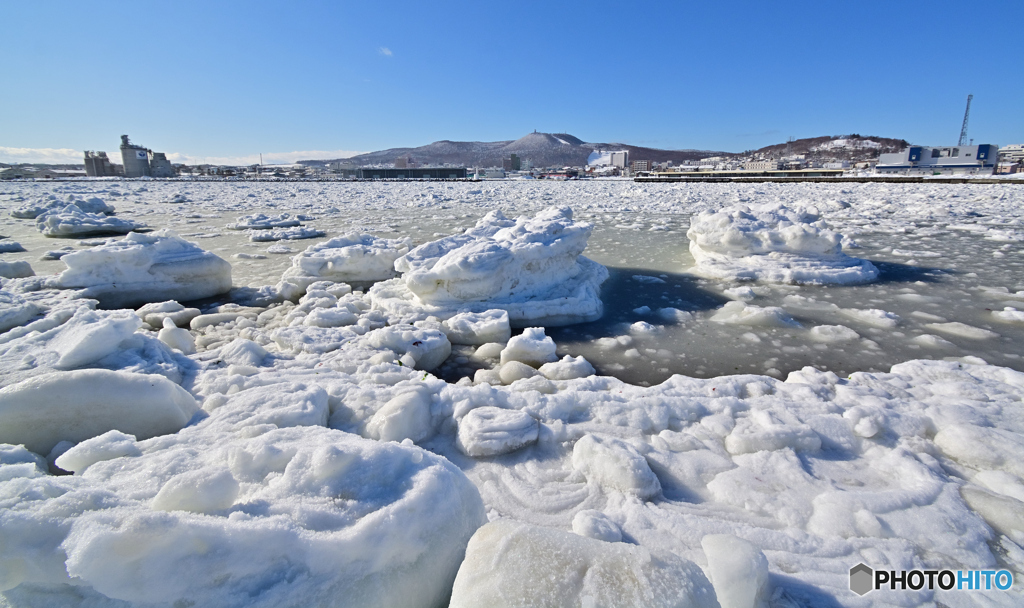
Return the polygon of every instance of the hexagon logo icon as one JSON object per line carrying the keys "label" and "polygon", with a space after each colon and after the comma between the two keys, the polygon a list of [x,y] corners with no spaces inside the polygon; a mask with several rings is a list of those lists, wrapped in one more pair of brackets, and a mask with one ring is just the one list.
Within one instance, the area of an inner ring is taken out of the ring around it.
{"label": "hexagon logo icon", "polygon": [[862,563],[859,564],[850,569],[850,590],[859,595],[862,596],[872,590],[873,586],[873,569]]}

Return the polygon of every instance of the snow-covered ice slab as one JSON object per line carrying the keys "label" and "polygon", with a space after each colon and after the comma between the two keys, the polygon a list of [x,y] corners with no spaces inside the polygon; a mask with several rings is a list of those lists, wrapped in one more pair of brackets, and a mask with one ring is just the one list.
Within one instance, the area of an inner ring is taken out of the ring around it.
{"label": "snow-covered ice slab", "polygon": [[69,205],[60,210],[49,211],[37,217],[37,227],[44,236],[51,237],[74,238],[84,236],[106,234],[127,234],[143,225],[129,220],[97,214],[84,212],[77,205]]}
{"label": "snow-covered ice slab", "polygon": [[401,278],[377,284],[370,291],[374,306],[406,319],[434,316],[445,319],[461,312],[483,312],[490,309],[507,310],[512,327],[535,325],[555,326],[596,320],[604,313],[599,288],[608,275],[605,267],[582,256],[592,229],[591,224],[573,221],[572,209],[551,207],[531,218],[521,217],[512,222],[498,212],[491,212],[463,234],[444,238],[418,247],[396,261],[395,268],[405,274]]}
{"label": "snow-covered ice slab", "polygon": [[265,230],[250,230],[248,233],[250,242],[268,242],[286,240],[298,240],[321,237],[327,234],[322,230],[307,227],[298,226],[289,228]]}
{"label": "snow-covered ice slab", "polygon": [[396,259],[408,253],[413,241],[407,238],[385,239],[366,234],[350,233],[311,246],[292,258],[292,266],[284,272],[279,288],[286,299],[295,299],[302,295],[311,283],[322,280],[361,285],[397,277],[394,265]]}
{"label": "snow-covered ice slab", "polygon": [[82,212],[93,214],[110,214],[114,212],[114,207],[98,197],[92,197],[86,198],[72,194],[63,199],[54,194],[50,194],[32,203],[13,209],[10,213],[12,217],[23,219],[35,219],[42,214],[63,209],[70,205],[77,206]]}
{"label": "snow-covered ice slab", "polygon": [[225,226],[229,230],[247,230],[251,229],[260,230],[267,230],[277,228],[287,228],[300,226],[301,222],[299,217],[293,217],[286,213],[274,216],[270,216],[260,213],[240,217],[236,222],[230,223]]}
{"label": "snow-covered ice slab", "polygon": [[868,261],[850,257],[842,252],[842,235],[828,229],[815,209],[802,207],[789,208],[782,204],[769,203],[760,205],[737,205],[714,212],[705,211],[693,217],[687,235],[690,240],[689,248],[696,262],[692,272],[708,278],[737,281],[756,280],[779,283],[808,284],[853,284],[874,281],[878,275],[878,269]]}
{"label": "snow-covered ice slab", "polygon": [[84,289],[86,297],[96,298],[106,307],[123,307],[168,300],[191,301],[226,293],[231,289],[231,266],[225,260],[179,237],[171,230],[166,229],[147,234],[133,233],[121,240],[67,255],[60,258],[69,268],[49,281],[50,286],[62,289]]}

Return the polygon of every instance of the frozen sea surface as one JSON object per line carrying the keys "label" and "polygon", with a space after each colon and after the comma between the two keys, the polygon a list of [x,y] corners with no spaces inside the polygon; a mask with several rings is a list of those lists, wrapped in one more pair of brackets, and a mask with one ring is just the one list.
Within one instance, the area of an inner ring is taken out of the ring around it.
{"label": "frozen sea surface", "polygon": [[[598,322],[551,330],[562,354],[584,355],[602,373],[635,383],[659,383],[675,373],[705,378],[734,373],[766,373],[780,378],[809,364],[845,376],[855,371],[879,371],[909,359],[972,356],[1023,371],[1024,324],[992,313],[1024,306],[1024,192],[1018,185],[766,184],[639,184],[621,181],[592,182],[372,183],[310,183],[80,182],[0,185],[0,203],[9,209],[49,196],[99,197],[116,207],[118,216],[157,228],[167,228],[232,262],[235,286],[274,285],[291,263],[291,256],[318,242],[349,232],[367,232],[383,237],[412,237],[414,246],[467,229],[491,209],[513,217],[555,205],[572,206],[576,218],[595,225],[584,255],[608,267],[611,275],[601,291],[606,313]],[[775,203],[814,206],[832,229],[846,237],[844,252],[873,262],[881,272],[878,281],[865,285],[825,287],[713,281],[685,273],[694,265],[686,235],[691,216],[731,205]],[[65,267],[59,260],[39,260],[59,245],[82,249],[77,240],[43,238],[32,222],[2,215],[1,232],[27,251],[0,254],[3,261],[27,260],[39,275],[63,271]],[[249,242],[247,233],[226,227],[255,213],[312,217],[302,224],[325,231],[326,237],[270,244]],[[735,298],[756,307],[781,307],[797,324],[772,327],[717,323],[710,319],[724,303]],[[998,334],[979,338],[948,324],[959,323]],[[826,338],[812,331],[821,325],[849,328]],[[666,307],[692,313],[685,319],[656,314]],[[647,332],[630,326],[639,321],[652,325]],[[179,193],[188,203],[168,203]]]}
{"label": "frozen sea surface", "polygon": [[[95,309],[98,304],[21,279],[0,293],[0,469],[0,606],[289,606],[584,605],[814,606],[1021,605],[1020,585],[974,593],[932,590],[849,592],[849,569],[860,561],[878,569],[1004,569],[1024,576],[1024,187],[1016,185],[636,184],[631,182],[335,183],[91,181],[0,184],[0,235],[24,248],[2,247],[0,270],[25,261],[44,279],[66,269],[59,257],[103,244],[108,236],[44,237],[33,219],[11,217],[10,209],[44,207],[54,201],[102,199],[120,219],[174,232],[229,262],[242,306],[223,296],[132,311]],[[608,267],[600,321],[508,334],[502,314],[461,316],[450,342],[441,322],[406,325],[369,306],[367,295],[339,283],[312,282],[299,304],[260,303],[305,247],[348,233],[410,240],[413,247],[465,231],[490,212],[533,216],[550,207],[570,207],[575,221],[593,224],[584,256]],[[831,286],[712,280],[695,276],[686,232],[699,212],[766,204],[812,208],[850,256],[871,262],[880,272],[872,283]],[[312,239],[253,241],[252,232],[296,229],[294,236],[324,232]]]}

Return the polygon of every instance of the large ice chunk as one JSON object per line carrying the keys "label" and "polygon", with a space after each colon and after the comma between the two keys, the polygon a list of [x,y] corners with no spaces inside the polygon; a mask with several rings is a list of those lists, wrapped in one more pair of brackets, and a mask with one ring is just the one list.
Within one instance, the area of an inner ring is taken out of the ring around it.
{"label": "large ice chunk", "polygon": [[13,209],[10,213],[12,217],[26,219],[34,219],[45,213],[66,208],[69,205],[74,205],[84,212],[92,214],[112,214],[115,208],[98,197],[85,198],[71,193],[63,201],[55,194],[50,194],[32,203]]}
{"label": "large ice chunk", "polygon": [[534,367],[557,361],[556,346],[552,338],[546,336],[543,327],[528,327],[521,334],[510,339],[507,345],[500,353],[500,362],[504,364],[510,361],[518,361]]}
{"label": "large ice chunk", "polygon": [[551,207],[532,218],[520,217],[512,224],[497,211],[489,214],[464,234],[448,237],[422,245],[395,261],[395,268],[404,273],[403,277],[375,285],[370,292],[375,306],[403,318],[416,319],[431,315],[448,318],[460,312],[481,312],[491,309],[507,310],[512,327],[532,325],[561,325],[595,320],[604,313],[598,290],[609,274],[603,266],[580,255],[585,248],[592,229],[590,224],[572,221],[572,209]]}
{"label": "large ice chunk", "polygon": [[713,588],[701,569],[695,564],[671,554],[654,555],[644,547],[622,543],[609,543],[565,532],[499,519],[481,527],[471,539],[454,585],[450,607],[454,608],[488,606],[494,608],[534,606],[694,607],[718,607]]}
{"label": "large ice chunk", "polygon": [[511,330],[508,315],[504,310],[490,310],[478,313],[460,313],[443,322],[443,329],[453,344],[468,345],[482,345],[488,343],[507,342],[511,336]]}
{"label": "large ice chunk", "polygon": [[133,221],[82,211],[77,205],[69,205],[60,210],[49,211],[37,217],[37,227],[44,236],[51,237],[63,237],[74,238],[91,235],[110,234],[126,234],[142,226]]}
{"label": "large ice chunk", "polygon": [[292,258],[292,266],[284,272],[279,289],[287,299],[296,299],[303,295],[310,284],[317,281],[327,281],[362,284],[385,280],[397,276],[394,265],[396,259],[408,252],[412,244],[411,238],[385,239],[366,234],[350,233],[311,246]]}
{"label": "large ice chunk", "polygon": [[590,481],[607,489],[635,495],[644,499],[654,497],[662,491],[660,483],[644,457],[631,445],[622,440],[611,437],[598,437],[589,433],[576,442],[572,454],[572,463],[573,469],[582,473]]}
{"label": "large ice chunk", "polygon": [[473,457],[492,456],[512,452],[537,441],[539,429],[539,422],[527,413],[520,410],[511,410],[490,406],[484,406],[472,410],[458,423],[457,445],[462,452]]}
{"label": "large ice chunk", "polygon": [[869,282],[877,278],[879,270],[870,262],[845,255],[842,251],[842,235],[828,229],[816,209],[801,207],[790,208],[777,203],[758,205],[739,205],[712,212],[702,212],[693,218],[687,236],[690,240],[689,248],[696,262],[692,272],[710,278],[724,280],[758,280],[782,283],[811,284],[848,284]]}
{"label": "large ice chunk", "polygon": [[768,584],[768,563],[764,554],[752,543],[730,534],[711,534],[703,537],[701,543],[708,561],[708,569],[718,600],[723,608],[761,608],[767,606]]}
{"label": "large ice chunk", "polygon": [[186,241],[170,230],[165,229],[147,234],[133,233],[118,241],[67,255],[61,259],[69,268],[49,281],[53,287],[65,289],[85,289],[85,296],[98,299],[106,307],[117,308],[167,300],[188,301],[210,297],[228,292],[231,288],[231,265],[214,254]]}
{"label": "large ice chunk", "polygon": [[90,369],[46,374],[0,389],[0,443],[22,444],[35,453],[46,455],[59,441],[79,442],[115,429],[142,439],[175,432],[184,426],[198,410],[195,400],[188,392],[162,376],[138,374],[98,369]]}

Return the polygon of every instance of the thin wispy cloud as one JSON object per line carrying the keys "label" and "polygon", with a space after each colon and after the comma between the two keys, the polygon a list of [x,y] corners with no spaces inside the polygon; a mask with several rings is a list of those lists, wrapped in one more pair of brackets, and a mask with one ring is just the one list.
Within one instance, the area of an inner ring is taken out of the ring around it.
{"label": "thin wispy cloud", "polygon": [[393,52],[387,47],[380,47],[378,52],[382,55],[389,57],[393,56]]}
{"label": "thin wispy cloud", "polygon": [[0,162],[11,164],[24,163],[65,164],[82,164],[84,160],[84,151],[66,148],[31,148],[9,147],[0,146]]}

